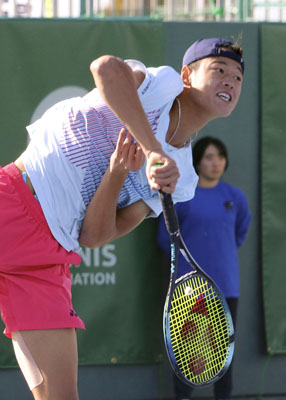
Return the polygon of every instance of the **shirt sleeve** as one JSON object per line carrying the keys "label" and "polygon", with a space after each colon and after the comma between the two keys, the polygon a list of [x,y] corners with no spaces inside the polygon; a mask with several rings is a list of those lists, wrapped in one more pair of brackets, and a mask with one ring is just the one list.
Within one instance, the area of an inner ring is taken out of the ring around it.
{"label": "shirt sleeve", "polygon": [[246,238],[248,231],[251,219],[251,214],[248,207],[248,202],[246,197],[242,192],[238,192],[240,193],[239,197],[239,201],[238,204],[239,204],[236,221],[236,243],[239,248],[244,242]]}
{"label": "shirt sleeve", "polygon": [[154,108],[160,108],[174,99],[183,89],[183,83],[180,74],[171,67],[170,66],[152,67],[146,68],[144,64],[136,60],[124,60],[130,66],[133,71],[137,71],[139,70],[145,74],[145,78],[144,80],[138,89],[138,95],[145,111],[154,110]]}

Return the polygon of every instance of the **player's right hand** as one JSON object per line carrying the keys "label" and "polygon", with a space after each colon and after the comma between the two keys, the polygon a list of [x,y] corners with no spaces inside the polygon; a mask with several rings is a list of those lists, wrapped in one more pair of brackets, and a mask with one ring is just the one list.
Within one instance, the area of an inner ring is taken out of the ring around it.
{"label": "player's right hand", "polygon": [[[161,150],[155,150],[149,153],[147,160],[146,173],[147,178],[150,186],[152,190],[161,190],[167,193],[173,193],[174,191],[180,175],[178,168],[174,160],[168,156]],[[160,166],[153,166],[156,164],[160,164]]]}

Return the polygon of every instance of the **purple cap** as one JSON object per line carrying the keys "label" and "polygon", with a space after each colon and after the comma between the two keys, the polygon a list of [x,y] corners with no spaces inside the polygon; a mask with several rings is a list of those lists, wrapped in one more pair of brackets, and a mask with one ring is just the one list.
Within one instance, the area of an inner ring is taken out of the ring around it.
{"label": "purple cap", "polygon": [[196,61],[209,57],[226,57],[231,59],[237,62],[241,65],[242,71],[244,73],[244,61],[242,56],[230,50],[221,48],[221,46],[226,45],[230,45],[234,44],[230,41],[220,38],[209,38],[207,39],[202,39],[195,42],[188,48],[184,55],[182,65],[188,65]]}

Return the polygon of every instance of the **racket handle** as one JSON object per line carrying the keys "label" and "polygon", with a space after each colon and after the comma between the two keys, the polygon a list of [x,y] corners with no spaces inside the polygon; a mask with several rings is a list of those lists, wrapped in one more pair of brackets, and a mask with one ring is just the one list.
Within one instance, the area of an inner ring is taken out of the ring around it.
{"label": "racket handle", "polygon": [[167,229],[170,235],[173,235],[179,232],[179,225],[177,215],[172,198],[171,194],[168,194],[160,190],[159,191],[159,195],[161,202],[164,216]]}

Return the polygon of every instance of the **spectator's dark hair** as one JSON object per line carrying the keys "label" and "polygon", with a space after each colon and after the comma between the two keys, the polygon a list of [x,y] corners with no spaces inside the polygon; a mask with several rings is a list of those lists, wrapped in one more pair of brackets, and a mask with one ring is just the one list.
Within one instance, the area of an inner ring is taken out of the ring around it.
{"label": "spectator's dark hair", "polygon": [[213,137],[208,136],[202,138],[195,142],[193,146],[193,164],[196,171],[198,174],[198,167],[204,154],[206,150],[209,145],[214,145],[218,150],[220,155],[226,159],[226,163],[225,170],[227,169],[229,163],[228,162],[228,156],[227,149],[225,145],[222,141],[218,139]]}

